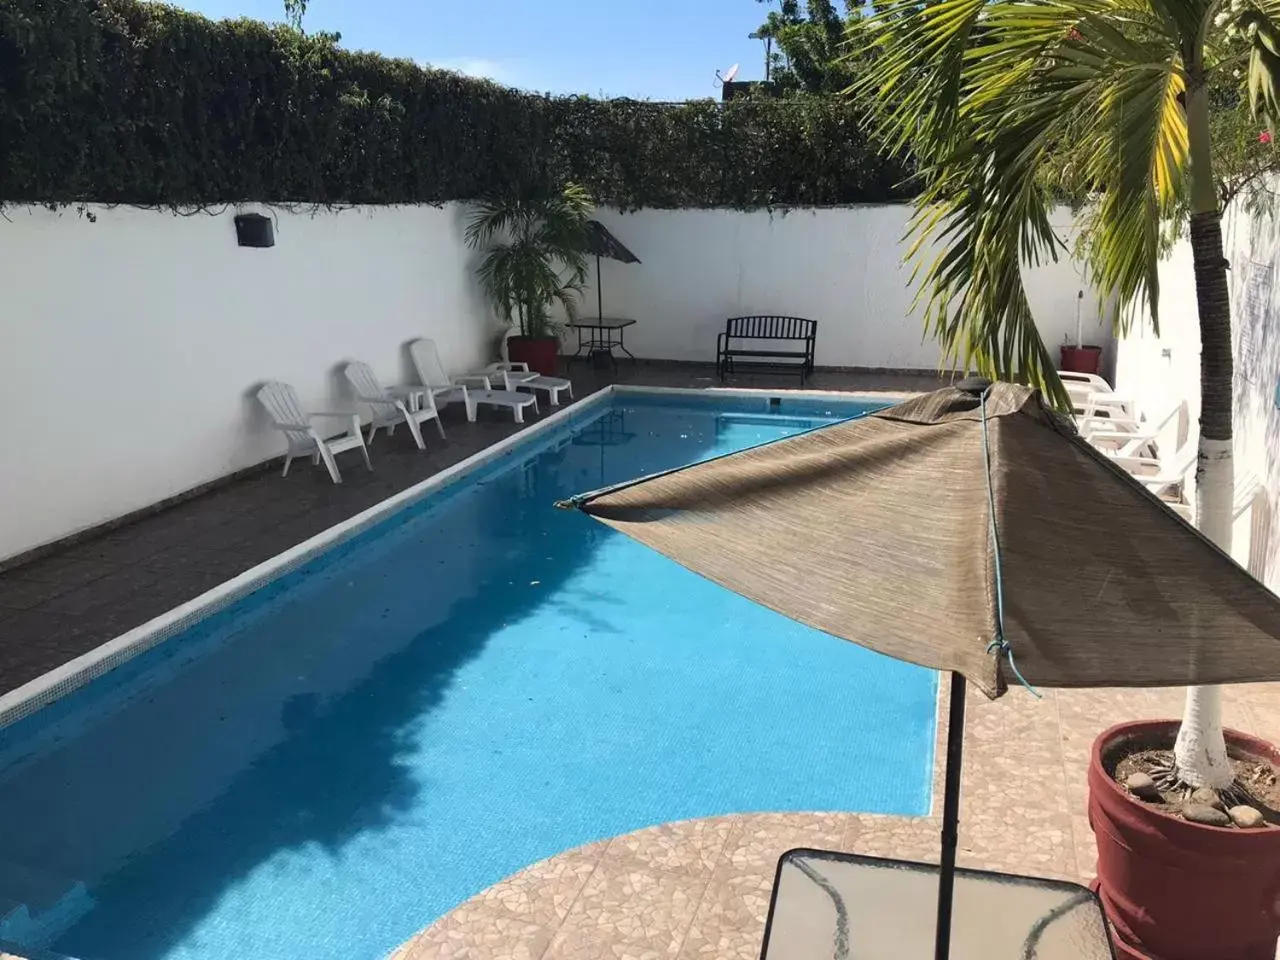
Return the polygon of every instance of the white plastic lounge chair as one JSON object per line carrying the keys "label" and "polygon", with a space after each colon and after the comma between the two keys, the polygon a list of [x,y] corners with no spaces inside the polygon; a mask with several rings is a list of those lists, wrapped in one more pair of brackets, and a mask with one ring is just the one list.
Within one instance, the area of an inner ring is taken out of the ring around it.
{"label": "white plastic lounge chair", "polygon": [[356,360],[345,365],[342,372],[352,386],[356,399],[370,407],[371,415],[368,442],[372,442],[377,430],[385,427],[388,435],[392,435],[396,426],[402,421],[407,425],[418,449],[426,449],[419,425],[424,421],[434,419],[443,438],[444,432],[439,420],[438,410],[430,393],[419,387],[382,387],[370,365]]}
{"label": "white plastic lounge chair", "polygon": [[493,380],[497,378],[504,388],[506,384],[499,373],[479,373],[450,378],[444,371],[434,341],[428,338],[420,338],[409,343],[410,356],[423,388],[417,388],[437,396],[452,391],[460,391],[466,408],[467,419],[472,422],[476,420],[478,404],[484,404],[511,409],[517,423],[524,423],[524,411],[531,407],[536,414],[538,409],[535,396],[508,389],[495,390]]}
{"label": "white plastic lounge chair", "polygon": [[1155,495],[1162,496],[1183,484],[1196,465],[1198,452],[1196,442],[1187,442],[1166,464],[1158,459],[1139,457],[1115,457],[1114,460]]}
{"label": "white plastic lounge chair", "polygon": [[1110,392],[1113,387],[1103,378],[1096,374],[1084,373],[1072,371],[1058,371],[1059,377],[1069,389],[1078,384],[1085,386],[1094,391]]}
{"label": "white plastic lounge chair", "polygon": [[1177,420],[1180,441],[1186,437],[1187,404],[1183,401],[1173,405],[1160,418],[1132,421],[1122,417],[1091,419],[1082,431],[1083,438],[1101,451],[1117,457],[1152,456],[1152,446],[1162,433]]}
{"label": "white plastic lounge chair", "polygon": [[[359,415],[354,413],[320,412],[304,413],[293,386],[282,382],[270,381],[259,388],[256,395],[271,419],[273,427],[284,432],[288,447],[281,476],[286,478],[292,461],[296,456],[310,455],[313,463],[318,463],[322,458],[334,484],[341,483],[342,479],[335,460],[336,454],[355,448],[360,449],[367,467],[372,471],[372,466],[362,433]],[[348,435],[326,440],[311,424],[312,419],[345,419],[350,425]]]}
{"label": "white plastic lounge chair", "polygon": [[[468,420],[474,422],[477,418],[477,406],[483,404],[512,409],[515,422],[524,423],[524,411],[530,407],[536,415],[539,411],[536,395],[529,393],[522,393],[509,387],[505,379],[505,371],[490,375],[476,375],[470,378],[483,382],[480,388],[468,388],[465,399]],[[499,377],[497,385],[492,381]],[[500,384],[504,389],[495,389]]]}
{"label": "white plastic lounge chair", "polygon": [[501,377],[507,390],[527,389],[535,392],[540,391],[546,393],[552,406],[559,406],[561,393],[566,392],[571,400],[573,396],[571,380],[563,378],[546,376],[530,370],[526,362],[503,362],[490,365],[484,372],[497,378]]}

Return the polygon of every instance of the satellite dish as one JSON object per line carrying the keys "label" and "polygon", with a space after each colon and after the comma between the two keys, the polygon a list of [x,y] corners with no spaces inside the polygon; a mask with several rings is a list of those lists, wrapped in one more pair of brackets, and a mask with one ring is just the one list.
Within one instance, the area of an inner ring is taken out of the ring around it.
{"label": "satellite dish", "polygon": [[722,86],[733,82],[739,72],[740,66],[738,63],[734,63],[723,75],[717,70],[716,77]]}

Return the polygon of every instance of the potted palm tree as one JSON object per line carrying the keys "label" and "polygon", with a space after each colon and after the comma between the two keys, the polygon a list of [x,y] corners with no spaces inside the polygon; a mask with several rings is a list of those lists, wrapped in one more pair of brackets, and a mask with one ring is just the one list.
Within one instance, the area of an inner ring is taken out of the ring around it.
{"label": "potted palm tree", "polygon": [[477,271],[480,284],[502,319],[518,332],[507,339],[508,356],[511,361],[528,363],[530,368],[546,375],[555,375],[560,340],[550,309],[558,302],[571,319],[587,276],[586,227],[593,206],[585,189],[571,183],[559,190],[521,189],[478,201],[464,234],[467,245],[484,253]]}
{"label": "potted palm tree", "polygon": [[[1214,171],[1213,111],[1244,109],[1275,117],[1280,76],[1280,3],[1264,0],[898,0],[872,19],[861,84],[877,130],[891,147],[912,154],[921,189],[912,223],[920,284],[918,302],[951,361],[993,378],[1031,380],[1064,407],[1068,401],[1034,323],[1022,276],[1023,267],[1057,257],[1063,246],[1050,225],[1050,209],[1063,195],[1081,197],[1088,226],[1084,251],[1100,297],[1134,305],[1131,316],[1156,318],[1163,228],[1173,225],[1191,236],[1201,338],[1201,409],[1195,513],[1200,530],[1226,552],[1231,547],[1233,366],[1228,287],[1220,221],[1224,190]],[[1124,956],[1187,960],[1271,960],[1280,923],[1280,828],[1242,829],[1229,809],[1249,794],[1236,775],[1242,762],[1273,765],[1280,757],[1270,745],[1223,730],[1219,687],[1190,688],[1182,723],[1128,723],[1098,737],[1090,770],[1090,816],[1098,845],[1100,890]],[[1125,760],[1150,749],[1167,751],[1168,761],[1125,787],[1116,780]]]}

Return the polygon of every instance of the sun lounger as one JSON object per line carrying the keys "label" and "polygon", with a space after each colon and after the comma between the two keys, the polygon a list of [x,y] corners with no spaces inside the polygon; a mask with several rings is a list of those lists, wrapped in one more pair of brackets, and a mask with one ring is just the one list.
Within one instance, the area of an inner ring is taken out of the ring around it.
{"label": "sun lounger", "polygon": [[546,393],[551,406],[558,406],[560,402],[560,393],[565,392],[571,400],[573,396],[571,380],[563,378],[546,376],[530,370],[526,363],[505,362],[492,364],[484,372],[504,381],[506,390],[517,390],[524,389]]}

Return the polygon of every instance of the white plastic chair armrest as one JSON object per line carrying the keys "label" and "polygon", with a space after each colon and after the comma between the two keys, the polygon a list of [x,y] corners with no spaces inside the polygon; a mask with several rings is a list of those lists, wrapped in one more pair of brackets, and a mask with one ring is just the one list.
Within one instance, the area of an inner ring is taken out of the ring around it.
{"label": "white plastic chair armrest", "polygon": [[422,394],[430,388],[424,386],[404,385],[395,385],[386,388],[388,394],[398,397],[411,397]]}
{"label": "white plastic chair armrest", "polygon": [[496,363],[491,365],[492,369],[497,370],[505,370],[513,372],[529,372],[529,368],[527,362],[512,362],[509,361]]}
{"label": "white plastic chair armrest", "polygon": [[1116,456],[1111,458],[1113,462],[1127,469],[1137,468],[1154,469],[1161,472],[1161,462],[1157,459],[1148,457],[1132,456]]}
{"label": "white plastic chair armrest", "polygon": [[491,374],[478,373],[458,376],[453,378],[455,383],[460,386],[465,386],[474,383],[479,384],[481,388],[487,390],[492,389],[491,384]]}
{"label": "white plastic chair armrest", "polygon": [[1123,442],[1149,442],[1157,439],[1159,434],[1149,431],[1137,431],[1090,429],[1084,433],[1084,439],[1091,443],[1102,441]]}

